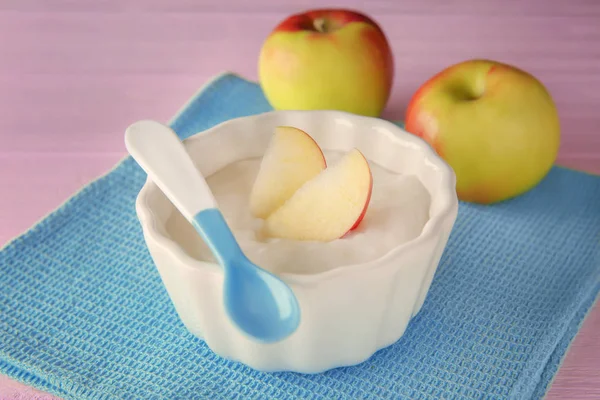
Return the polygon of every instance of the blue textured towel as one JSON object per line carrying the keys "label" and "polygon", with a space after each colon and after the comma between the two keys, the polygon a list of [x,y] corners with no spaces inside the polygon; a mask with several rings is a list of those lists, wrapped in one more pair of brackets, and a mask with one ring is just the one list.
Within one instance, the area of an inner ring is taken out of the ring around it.
{"label": "blue textured towel", "polygon": [[[134,209],[134,201],[146,177],[143,171],[129,157],[108,175],[92,183],[30,231],[12,242],[0,254],[0,372],[68,399],[228,399],[241,398],[398,399],[449,399],[460,398],[519,399],[542,398],[569,344],[600,290],[600,178],[556,167],[538,187],[519,198],[492,207],[461,204],[457,220],[425,304],[399,341],[359,365],[312,375],[289,373],[264,374],[215,356],[202,341],[188,333],[178,319],[147,250]],[[172,126],[183,138],[230,118],[263,112],[270,109],[257,85],[226,74],[210,84],[174,119]]]}

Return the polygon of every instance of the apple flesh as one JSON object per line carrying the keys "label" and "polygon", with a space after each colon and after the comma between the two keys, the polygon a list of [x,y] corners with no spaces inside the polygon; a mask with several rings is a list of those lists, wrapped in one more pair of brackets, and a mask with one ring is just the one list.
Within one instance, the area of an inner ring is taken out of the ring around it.
{"label": "apple flesh", "polygon": [[265,218],[282,205],[306,182],[313,178],[326,168],[326,161],[321,149],[309,134],[297,128],[286,126],[281,126],[276,128],[261,162],[260,168],[252,189],[250,197],[250,210],[255,217]]}
{"label": "apple flesh", "polygon": [[549,171],[556,159],[560,142],[560,126],[557,110],[551,96],[541,82],[528,73],[510,65],[490,60],[468,60],[449,67],[431,78],[413,95],[406,112],[406,130],[424,139],[454,169],[457,180],[457,196],[463,201],[486,204],[498,202],[520,195],[537,185]]}
{"label": "apple flesh", "polygon": [[278,25],[266,39],[260,51],[258,66],[260,84],[270,104],[276,109],[312,110],[317,109],[339,110],[369,116],[379,116],[387,102],[392,88],[394,69],[393,56],[385,34],[375,21],[363,14],[347,9],[316,9],[288,17]]}
{"label": "apple flesh", "polygon": [[263,228],[263,234],[268,237],[308,241],[317,241],[326,242],[341,238],[353,229],[359,226],[366,213],[371,197],[373,181],[369,163],[359,150],[354,149],[342,157],[339,162],[323,171],[316,177],[306,183],[286,202],[266,219]]}

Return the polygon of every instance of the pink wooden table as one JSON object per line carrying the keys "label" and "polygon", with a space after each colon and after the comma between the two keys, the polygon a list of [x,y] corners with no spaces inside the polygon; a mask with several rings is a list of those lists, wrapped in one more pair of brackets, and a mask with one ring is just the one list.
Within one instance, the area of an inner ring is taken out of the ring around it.
{"label": "pink wooden table", "polygon": [[[324,5],[321,1],[307,0],[284,4],[277,0],[177,0],[163,1],[103,0],[91,2],[71,0],[0,0],[0,247],[55,208],[86,183],[109,170],[124,155],[123,130],[131,122],[146,117],[166,121],[209,77],[228,69],[255,80],[257,55],[263,39],[280,19],[293,12]],[[425,79],[446,66],[468,58],[485,57],[513,63],[533,73],[546,84],[558,104],[563,130],[563,141],[558,163],[600,174],[600,0],[508,0],[490,1],[468,0],[396,0],[368,2],[351,0],[327,4],[362,9],[379,21],[387,33],[396,56],[396,87],[385,116],[400,119],[410,96]],[[548,394],[547,399],[600,399],[600,306],[596,305],[574,342]],[[0,375],[0,399],[48,399],[53,398]]]}

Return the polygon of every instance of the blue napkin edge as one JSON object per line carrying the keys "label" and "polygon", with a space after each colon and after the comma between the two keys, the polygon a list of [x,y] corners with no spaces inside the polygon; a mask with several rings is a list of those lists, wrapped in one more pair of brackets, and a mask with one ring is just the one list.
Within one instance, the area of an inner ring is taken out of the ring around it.
{"label": "blue napkin edge", "polygon": [[[530,397],[534,399],[543,399],[548,393],[557,376],[557,373],[562,366],[577,334],[596,305],[600,294],[600,283],[598,283],[595,288],[579,306],[578,311],[570,322],[566,326],[564,334],[558,341],[552,354],[550,354],[543,368],[538,373],[539,378],[538,383]],[[516,385],[511,392],[511,397],[517,399],[523,394],[518,391],[526,388]]]}

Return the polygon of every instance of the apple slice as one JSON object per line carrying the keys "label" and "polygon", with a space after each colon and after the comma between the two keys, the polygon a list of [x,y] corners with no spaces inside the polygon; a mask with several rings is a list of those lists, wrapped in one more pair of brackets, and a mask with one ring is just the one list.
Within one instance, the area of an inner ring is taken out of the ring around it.
{"label": "apple slice", "polygon": [[261,165],[250,195],[250,211],[256,217],[264,219],[288,200],[303,184],[316,176],[326,168],[326,161],[321,149],[311,136],[302,130],[287,126],[278,126],[275,131],[262,160]]}
{"label": "apple slice", "polygon": [[263,228],[263,233],[268,237],[310,241],[317,241],[328,242],[342,237],[359,225],[366,213],[371,197],[373,181],[371,171],[367,160],[359,150],[355,149],[343,156],[339,162],[323,171],[316,177],[305,184],[286,202],[266,219]]}

